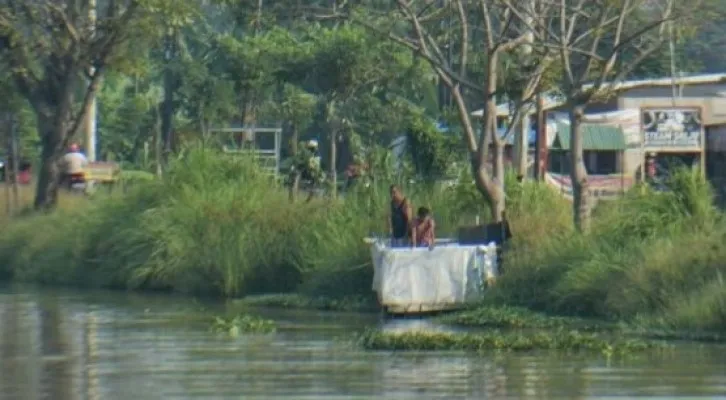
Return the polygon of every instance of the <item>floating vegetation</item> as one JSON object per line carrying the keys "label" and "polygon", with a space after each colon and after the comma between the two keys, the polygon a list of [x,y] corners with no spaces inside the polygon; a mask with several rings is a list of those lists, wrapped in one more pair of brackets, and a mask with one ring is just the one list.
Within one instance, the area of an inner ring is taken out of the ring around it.
{"label": "floating vegetation", "polygon": [[423,332],[389,333],[372,330],[368,330],[358,336],[358,343],[364,348],[370,350],[415,351],[451,351],[455,350],[474,351],[478,352],[496,350],[518,351],[547,350],[591,351],[600,352],[606,355],[633,353],[655,348],[662,348],[666,347],[665,343],[637,339],[619,338],[606,338],[593,333],[583,333],[576,331],[539,332],[530,334],[511,332],[492,331],[484,333],[457,333]]}
{"label": "floating vegetation", "polygon": [[649,339],[673,341],[684,341],[708,343],[726,343],[726,335],[715,332],[703,332],[699,331],[693,332],[673,330],[641,329],[629,330],[626,332],[631,335]]}
{"label": "floating vegetation", "polygon": [[441,322],[457,325],[472,327],[501,328],[506,329],[524,329],[528,328],[549,329],[575,329],[581,331],[612,331],[622,329],[622,326],[604,321],[570,317],[552,316],[532,311],[522,307],[500,306],[483,306],[439,317]]}
{"label": "floating vegetation", "polygon": [[227,318],[216,316],[211,327],[212,332],[228,334],[229,336],[236,337],[244,333],[272,333],[277,329],[274,321],[268,320],[255,316],[244,314],[240,314],[231,318]]}
{"label": "floating vegetation", "polygon": [[378,305],[370,297],[362,296],[331,297],[319,296],[315,297],[292,293],[290,294],[276,294],[253,296],[234,301],[235,304],[258,307],[293,309],[302,309],[332,311],[369,312],[378,310]]}

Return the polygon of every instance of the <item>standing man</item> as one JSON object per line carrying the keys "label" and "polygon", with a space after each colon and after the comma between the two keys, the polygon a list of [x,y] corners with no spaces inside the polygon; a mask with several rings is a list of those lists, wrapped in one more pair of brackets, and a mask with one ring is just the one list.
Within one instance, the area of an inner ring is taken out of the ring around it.
{"label": "standing man", "polygon": [[389,232],[391,235],[391,247],[403,247],[409,245],[414,245],[411,241],[411,225],[413,221],[412,214],[412,209],[408,201],[403,194],[399,187],[395,185],[391,185],[390,190],[391,199],[390,214],[388,221]]}

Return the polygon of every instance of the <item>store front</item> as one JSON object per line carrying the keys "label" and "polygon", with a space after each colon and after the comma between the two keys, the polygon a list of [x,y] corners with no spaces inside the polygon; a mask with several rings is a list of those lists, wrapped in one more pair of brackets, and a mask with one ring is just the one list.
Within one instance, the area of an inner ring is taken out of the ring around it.
{"label": "store front", "polygon": [[700,108],[692,107],[664,108],[641,108],[644,159],[642,173],[650,180],[659,181],[666,177],[677,168],[688,167],[701,168],[701,172],[705,174],[704,155],[704,129],[702,121]]}

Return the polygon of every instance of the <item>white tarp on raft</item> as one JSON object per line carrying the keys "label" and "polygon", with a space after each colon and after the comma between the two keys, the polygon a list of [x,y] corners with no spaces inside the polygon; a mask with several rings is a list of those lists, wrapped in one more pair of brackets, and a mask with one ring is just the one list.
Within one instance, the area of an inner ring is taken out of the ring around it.
{"label": "white tarp on raft", "polygon": [[485,290],[487,281],[497,275],[496,254],[496,246],[492,244],[488,246],[467,246],[455,244],[447,244],[430,249],[426,248],[391,248],[378,241],[371,246],[374,269],[373,289],[378,295],[381,305],[387,307],[395,307],[414,310],[447,308],[478,300]]}

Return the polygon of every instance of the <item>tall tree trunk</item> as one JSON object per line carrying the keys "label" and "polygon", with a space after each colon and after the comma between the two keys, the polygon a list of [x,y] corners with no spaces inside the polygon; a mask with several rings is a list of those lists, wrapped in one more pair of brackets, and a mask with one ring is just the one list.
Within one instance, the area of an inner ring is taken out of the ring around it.
{"label": "tall tree trunk", "polygon": [[36,210],[50,211],[57,203],[60,180],[60,174],[59,163],[65,147],[67,124],[67,119],[65,115],[47,114],[37,113],[37,118],[38,132],[40,133],[42,146],[40,167],[34,206]]}
{"label": "tall tree trunk", "polygon": [[244,127],[251,127],[255,124],[256,116],[255,97],[254,90],[249,87],[244,87],[242,90],[241,102],[239,105],[240,118],[241,122]]}
{"label": "tall tree trunk", "polygon": [[337,162],[337,140],[339,133],[339,129],[341,125],[337,115],[336,106],[336,100],[331,98],[326,105],[325,115],[329,132],[329,177],[331,181],[330,188],[330,193],[332,198],[337,197],[337,170],[336,166]]}
{"label": "tall tree trunk", "polygon": [[503,218],[503,214],[506,206],[506,199],[504,183],[505,176],[504,159],[504,143],[497,140],[492,144],[492,175],[494,179],[493,186],[490,191],[491,201],[490,200],[491,215],[493,222],[502,222]]}
{"label": "tall tree trunk", "polygon": [[591,209],[589,191],[588,174],[584,163],[583,134],[583,127],[582,123],[584,115],[584,106],[580,105],[571,106],[570,113],[570,138],[571,166],[570,171],[573,193],[573,215],[574,223],[577,229],[582,232],[588,232],[590,227],[591,219]]}
{"label": "tall tree trunk", "polygon": [[336,166],[337,162],[337,144],[338,130],[334,125],[330,131],[330,147],[329,152],[330,158],[329,173],[331,182],[330,189],[330,193],[332,198],[337,198],[337,170]]}
{"label": "tall tree trunk", "polygon": [[163,82],[163,97],[161,117],[161,128],[163,144],[163,162],[166,163],[173,148],[173,119],[175,111],[174,108],[174,96],[177,84],[176,73],[171,67],[171,63],[175,59],[177,51],[176,40],[177,42],[177,33],[174,28],[170,28],[166,38],[164,56],[166,65],[165,66]]}
{"label": "tall tree trunk", "polygon": [[157,107],[156,111],[154,129],[155,133],[153,143],[154,141],[154,154],[156,167],[155,170],[157,177],[161,178],[163,173],[163,134],[161,118],[161,114]]}
{"label": "tall tree trunk", "polygon": [[528,157],[529,123],[529,116],[523,115],[520,121],[518,121],[516,127],[517,131],[515,136],[516,140],[515,152],[516,156],[516,167],[517,175],[523,177],[527,177],[528,165]]}
{"label": "tall tree trunk", "polygon": [[161,120],[162,145],[164,162],[168,161],[168,157],[171,152],[172,146],[173,125],[174,103],[173,73],[168,69],[164,72],[164,96],[162,105]]}
{"label": "tall tree trunk", "polygon": [[[493,222],[501,222],[506,205],[504,187],[504,142],[497,137],[496,120],[496,104],[493,96],[489,96],[484,108],[484,113],[481,124],[482,133],[476,148],[476,152],[472,154],[471,162],[475,184],[478,190],[485,199],[490,209],[491,217]],[[457,90],[453,94],[461,115],[466,108],[460,104],[464,102]],[[491,171],[486,167],[491,163]],[[468,114],[460,119],[468,118]],[[494,92],[493,86],[490,92]]]}

